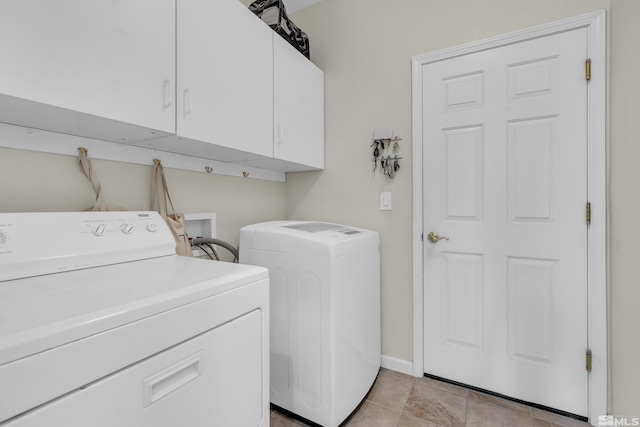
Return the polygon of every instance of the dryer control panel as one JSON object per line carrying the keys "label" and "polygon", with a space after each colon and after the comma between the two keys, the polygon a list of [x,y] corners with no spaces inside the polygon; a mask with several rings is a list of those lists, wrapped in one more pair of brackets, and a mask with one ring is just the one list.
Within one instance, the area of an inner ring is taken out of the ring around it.
{"label": "dryer control panel", "polygon": [[0,282],[8,280],[132,261],[171,255],[175,254],[175,242],[166,224],[157,212],[111,212],[0,213]]}

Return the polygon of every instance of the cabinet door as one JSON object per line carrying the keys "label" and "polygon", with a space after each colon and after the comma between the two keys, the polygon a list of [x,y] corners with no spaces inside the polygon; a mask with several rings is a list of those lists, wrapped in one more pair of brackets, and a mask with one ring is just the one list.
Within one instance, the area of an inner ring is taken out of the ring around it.
{"label": "cabinet door", "polygon": [[273,66],[271,29],[261,21],[238,0],[178,0],[178,48],[177,52],[178,74],[178,95],[177,134],[182,137],[269,157],[273,156]]}
{"label": "cabinet door", "polygon": [[0,68],[0,109],[3,113],[3,121],[8,122],[7,116],[12,116],[17,105],[24,110],[16,112],[32,126],[45,128],[38,122],[52,122],[50,114],[60,121],[80,121],[78,113],[167,132],[175,132],[175,113],[171,93],[175,78],[175,0],[138,0],[124,1],[102,0],[3,0],[0,6],[0,50],[2,57]]}
{"label": "cabinet door", "polygon": [[311,62],[278,35],[274,33],[274,150],[275,158],[320,169],[324,168],[324,73]]}

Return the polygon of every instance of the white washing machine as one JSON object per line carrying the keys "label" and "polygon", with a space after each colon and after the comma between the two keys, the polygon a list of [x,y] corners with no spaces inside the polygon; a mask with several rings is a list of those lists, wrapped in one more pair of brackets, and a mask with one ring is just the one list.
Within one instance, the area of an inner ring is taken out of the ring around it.
{"label": "white washing machine", "polygon": [[378,233],[359,228],[320,222],[276,221],[242,227],[240,239],[240,262],[269,268],[270,277],[271,319],[270,337],[271,367],[271,403],[325,427],[335,427],[345,420],[364,398],[375,380],[381,364],[380,329],[380,258]]}
{"label": "white washing machine", "polygon": [[268,271],[262,268],[182,257],[175,254],[175,243],[163,220],[154,212],[82,212],[78,213],[42,213],[0,214],[0,427],[117,427],[231,426],[244,427],[269,425],[268,372]]}

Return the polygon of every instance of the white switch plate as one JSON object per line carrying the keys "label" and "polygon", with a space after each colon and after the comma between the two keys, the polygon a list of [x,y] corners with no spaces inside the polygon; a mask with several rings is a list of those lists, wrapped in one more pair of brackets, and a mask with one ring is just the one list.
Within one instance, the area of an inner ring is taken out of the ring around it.
{"label": "white switch plate", "polygon": [[393,210],[392,209],[392,199],[391,192],[381,192],[380,195],[380,210],[387,211]]}

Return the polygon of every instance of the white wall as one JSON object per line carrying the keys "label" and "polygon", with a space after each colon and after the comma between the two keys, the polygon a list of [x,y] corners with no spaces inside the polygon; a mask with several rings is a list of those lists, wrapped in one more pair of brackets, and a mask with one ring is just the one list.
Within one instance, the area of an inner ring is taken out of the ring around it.
{"label": "white wall", "polygon": [[[326,97],[326,170],[321,172],[289,174],[286,186],[286,214],[289,219],[314,218],[368,227],[382,233],[382,330],[383,354],[405,360],[412,359],[411,170],[411,60],[413,56],[601,9],[608,9],[610,14],[610,142],[610,237],[611,347],[610,409],[612,413],[640,415],[640,371],[635,363],[640,357],[640,335],[636,332],[638,321],[635,313],[640,302],[638,237],[640,228],[636,219],[640,203],[640,194],[636,189],[640,174],[637,163],[640,153],[640,144],[634,140],[633,123],[640,113],[635,96],[640,90],[634,75],[638,67],[637,44],[640,38],[637,21],[640,16],[640,3],[636,0],[395,0],[326,0],[292,16],[295,23],[309,34],[312,60],[325,71]],[[402,169],[394,181],[371,172],[369,145],[373,129],[391,127],[402,137]],[[392,191],[394,208],[392,212],[378,211],[380,191]]]}

